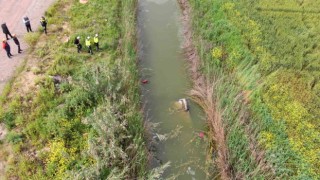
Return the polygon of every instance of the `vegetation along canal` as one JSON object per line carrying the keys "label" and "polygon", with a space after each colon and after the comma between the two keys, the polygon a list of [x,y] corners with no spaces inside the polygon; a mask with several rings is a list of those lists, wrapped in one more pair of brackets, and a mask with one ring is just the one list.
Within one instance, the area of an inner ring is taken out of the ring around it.
{"label": "vegetation along canal", "polygon": [[182,37],[180,19],[180,10],[176,0],[139,0],[138,26],[139,32],[139,48],[143,83],[143,96],[146,106],[145,110],[148,122],[151,124],[157,124],[157,126],[151,130],[151,138],[154,156],[153,160],[151,160],[151,168],[157,167],[170,161],[170,167],[165,170],[164,177],[173,177],[177,179],[204,179],[205,175],[204,171],[206,150],[202,132],[205,126],[205,122],[201,116],[201,112],[197,106],[190,104],[190,111],[185,111],[181,110],[176,106],[178,100],[182,98],[186,98],[186,93],[191,85],[186,68],[186,64],[182,52]]}

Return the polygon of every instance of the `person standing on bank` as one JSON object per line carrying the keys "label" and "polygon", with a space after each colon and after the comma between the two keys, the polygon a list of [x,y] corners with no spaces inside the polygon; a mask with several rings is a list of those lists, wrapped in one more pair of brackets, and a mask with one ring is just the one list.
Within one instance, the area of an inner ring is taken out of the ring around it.
{"label": "person standing on bank", "polygon": [[9,40],[8,35],[12,38],[13,37],[10,32],[6,24],[7,23],[4,23],[1,25],[3,33],[6,35],[6,40]]}
{"label": "person standing on bank", "polygon": [[45,17],[43,15],[40,20],[41,25],[44,29],[45,34],[47,34],[47,21]]}
{"label": "person standing on bank", "polygon": [[94,45],[96,46],[97,52],[99,49],[99,43],[98,34],[95,34],[94,41]]}
{"label": "person standing on bank", "polygon": [[74,42],[74,43],[77,47],[77,51],[79,54],[82,48],[82,46],[80,42],[80,37],[79,36],[77,37],[76,38]]}
{"label": "person standing on bank", "polygon": [[13,35],[13,39],[14,43],[18,46],[18,53],[21,53],[22,51],[20,47],[20,43],[18,39],[14,33]]}
{"label": "person standing on bank", "polygon": [[87,47],[88,47],[88,53],[90,53],[92,55],[93,54],[91,45],[91,41],[90,36],[88,36],[85,42]]}
{"label": "person standing on bank", "polygon": [[2,42],[2,48],[6,51],[8,58],[12,58],[10,57],[13,56],[10,51],[11,51],[10,46],[5,38]]}
{"label": "person standing on bank", "polygon": [[29,18],[26,16],[24,17],[23,18],[23,23],[25,24],[27,31],[28,32],[32,32],[31,25]]}

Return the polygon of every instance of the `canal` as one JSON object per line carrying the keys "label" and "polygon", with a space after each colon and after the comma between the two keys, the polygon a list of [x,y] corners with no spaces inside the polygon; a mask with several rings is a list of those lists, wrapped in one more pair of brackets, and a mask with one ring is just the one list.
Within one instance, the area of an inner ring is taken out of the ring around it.
{"label": "canal", "polygon": [[141,72],[143,101],[145,106],[146,121],[152,124],[158,124],[151,133],[153,137],[149,138],[157,143],[152,143],[153,148],[153,157],[150,161],[150,168],[158,167],[170,161],[170,167],[166,169],[163,178],[186,179],[205,179],[205,169],[206,145],[202,136],[205,128],[205,124],[203,112],[194,104],[189,100],[190,111],[185,111],[181,110],[175,105],[178,100],[182,98],[187,98],[187,93],[192,84],[187,69],[187,61],[184,59],[182,45],[183,38],[180,9],[176,0],[139,0],[138,23],[139,55]]}

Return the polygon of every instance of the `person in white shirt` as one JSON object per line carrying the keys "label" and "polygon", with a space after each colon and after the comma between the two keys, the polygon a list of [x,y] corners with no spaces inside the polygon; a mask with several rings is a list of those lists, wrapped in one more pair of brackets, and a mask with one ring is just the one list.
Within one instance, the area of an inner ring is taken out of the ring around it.
{"label": "person in white shirt", "polygon": [[29,18],[26,16],[24,17],[23,18],[23,23],[25,24],[27,31],[28,32],[32,32],[31,25]]}

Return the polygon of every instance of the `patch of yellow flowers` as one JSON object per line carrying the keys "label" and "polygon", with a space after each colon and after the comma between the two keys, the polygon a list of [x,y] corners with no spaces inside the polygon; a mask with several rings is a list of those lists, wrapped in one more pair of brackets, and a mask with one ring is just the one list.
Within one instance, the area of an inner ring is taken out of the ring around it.
{"label": "patch of yellow flowers", "polygon": [[[295,100],[297,98],[291,97],[294,93],[288,84],[277,83],[271,86],[271,87],[264,96],[265,101],[272,113],[273,119],[278,120],[284,120],[286,124],[286,131],[288,135],[290,144],[292,149],[306,162],[311,165],[309,169],[308,167],[308,171],[316,177],[317,174],[320,174],[320,146],[319,142],[320,138],[320,133],[317,129],[315,125],[311,123],[311,119],[310,115],[307,110],[299,101]],[[272,140],[269,139],[274,136],[269,132],[262,132],[260,142],[267,148],[273,147]],[[299,92],[302,93],[307,93],[305,92]]]}
{"label": "patch of yellow flowers", "polygon": [[69,164],[74,160],[75,160],[75,156],[74,155],[76,152],[76,148],[71,148],[67,149],[65,146],[65,143],[61,140],[57,140],[50,142],[49,145],[50,152],[49,153],[46,161],[48,166],[52,165],[55,166],[57,171],[55,175],[57,179],[63,179],[64,176]]}
{"label": "patch of yellow flowers", "polygon": [[218,46],[220,47],[217,47],[213,48],[212,53],[212,57],[215,59],[221,59],[223,55],[223,52],[222,47]]}
{"label": "patch of yellow flowers", "polygon": [[[286,133],[288,134],[291,147],[303,160],[309,164],[311,168],[308,168],[309,173],[317,177],[317,174],[320,174],[320,133],[314,124],[312,124],[310,115],[308,111],[304,106],[304,102],[300,101],[300,96],[304,94],[311,94],[299,89],[294,89],[286,83],[276,82],[272,82],[268,88],[268,91],[262,96],[271,111],[274,120],[284,120],[286,124]],[[274,58],[261,44],[261,28],[259,24],[245,15],[243,15],[237,10],[235,8],[235,3],[227,2],[222,7],[225,12],[234,25],[241,29],[242,36],[251,52],[256,56],[257,56],[264,66],[268,68],[272,66],[271,62],[274,62]],[[259,141],[264,147],[268,149],[274,146],[275,135],[270,132],[264,131],[260,133]],[[215,47],[212,51],[212,57],[219,58],[221,50]],[[297,84],[291,86],[300,87]],[[235,54],[238,53],[231,51]],[[292,92],[294,91],[300,91],[298,92]]]}

